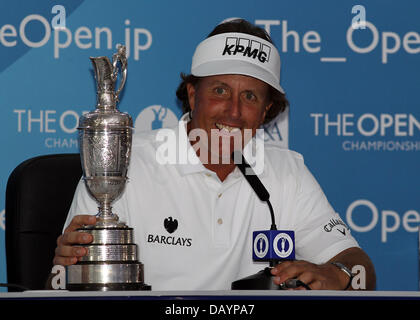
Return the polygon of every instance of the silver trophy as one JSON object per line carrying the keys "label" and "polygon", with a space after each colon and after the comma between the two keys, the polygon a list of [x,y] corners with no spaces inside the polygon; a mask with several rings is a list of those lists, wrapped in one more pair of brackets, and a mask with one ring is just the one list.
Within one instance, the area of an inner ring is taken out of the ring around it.
{"label": "silver trophy", "polygon": [[[124,46],[118,45],[118,52],[113,55],[112,62],[106,57],[98,57],[90,58],[93,64],[97,86],[97,105],[95,110],[82,116],[79,121],[79,139],[81,160],[83,171],[83,178],[90,195],[96,200],[99,205],[96,225],[80,227],[78,231],[88,233],[93,236],[93,242],[87,245],[77,245],[87,248],[87,255],[74,265],[68,266],[66,274],[68,290],[151,290],[150,286],[144,284],[143,264],[137,260],[137,246],[133,240],[133,229],[120,221],[118,215],[112,211],[111,205],[123,192],[126,182],[131,150],[133,121],[128,114],[119,112],[116,107],[121,92],[125,84],[127,72],[127,65],[126,50]],[[115,91],[119,71],[122,75],[118,90]]]}

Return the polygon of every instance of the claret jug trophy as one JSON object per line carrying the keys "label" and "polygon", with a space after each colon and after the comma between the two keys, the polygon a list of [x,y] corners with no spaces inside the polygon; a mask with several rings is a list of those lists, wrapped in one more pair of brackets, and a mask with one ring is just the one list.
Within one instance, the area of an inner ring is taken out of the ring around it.
{"label": "claret jug trophy", "polygon": [[[106,57],[91,57],[97,84],[97,105],[95,110],[80,117],[79,124],[79,143],[84,182],[88,191],[98,204],[97,223],[92,226],[85,226],[77,230],[93,235],[93,242],[86,245],[78,245],[86,248],[88,253],[75,264],[67,267],[66,274],[66,290],[98,290],[102,291],[117,290],[148,290],[152,288],[144,283],[144,274],[143,265],[137,258],[138,249],[134,242],[133,229],[120,220],[117,214],[112,211],[111,205],[123,192],[126,182],[131,150],[133,122],[129,114],[118,111],[116,106],[121,92],[126,82],[127,70],[126,46],[118,45],[118,51],[112,56],[112,62]],[[121,76],[118,89],[115,90],[119,73]]]}

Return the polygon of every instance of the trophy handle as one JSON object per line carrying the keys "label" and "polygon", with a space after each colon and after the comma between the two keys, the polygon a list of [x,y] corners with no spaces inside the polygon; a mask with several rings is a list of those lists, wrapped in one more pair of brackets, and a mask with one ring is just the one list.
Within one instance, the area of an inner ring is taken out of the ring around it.
{"label": "trophy handle", "polygon": [[116,82],[118,73],[118,67],[117,65],[119,61],[120,63],[120,71],[122,75],[122,76],[119,87],[115,93],[114,98],[115,96],[115,101],[118,102],[119,100],[119,95],[125,85],[127,74],[127,65],[126,48],[124,45],[118,44],[117,46],[118,52],[113,55],[112,60],[113,70],[112,79],[115,83]]}

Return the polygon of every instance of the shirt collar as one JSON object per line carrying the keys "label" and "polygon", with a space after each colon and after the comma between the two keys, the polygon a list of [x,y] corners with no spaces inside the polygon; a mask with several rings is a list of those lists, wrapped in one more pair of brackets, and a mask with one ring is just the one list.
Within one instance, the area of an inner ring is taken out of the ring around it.
{"label": "shirt collar", "polygon": [[[178,154],[178,160],[175,165],[181,175],[185,175],[202,172],[206,172],[210,173],[211,171],[204,167],[204,166],[198,157],[190,142],[188,138],[187,129],[187,123],[191,120],[188,113],[185,113],[181,118],[179,122],[178,129],[176,133],[177,142],[178,146],[177,150]],[[181,161],[181,157],[184,161]],[[180,154],[183,152],[185,154]]]}

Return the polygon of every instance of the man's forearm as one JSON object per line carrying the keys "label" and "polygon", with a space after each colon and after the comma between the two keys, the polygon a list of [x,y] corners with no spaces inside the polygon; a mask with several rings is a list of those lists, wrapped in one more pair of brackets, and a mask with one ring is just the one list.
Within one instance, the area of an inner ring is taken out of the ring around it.
{"label": "man's forearm", "polygon": [[[365,273],[366,284],[365,286],[366,290],[375,290],[376,286],[376,277],[374,267],[370,259],[366,253],[362,249],[355,247],[344,250],[344,251],[332,258],[329,262],[339,262],[346,266],[348,269],[352,270],[356,266],[362,266]],[[350,284],[349,290],[357,289],[351,285]],[[344,273],[341,269],[340,271]]]}

